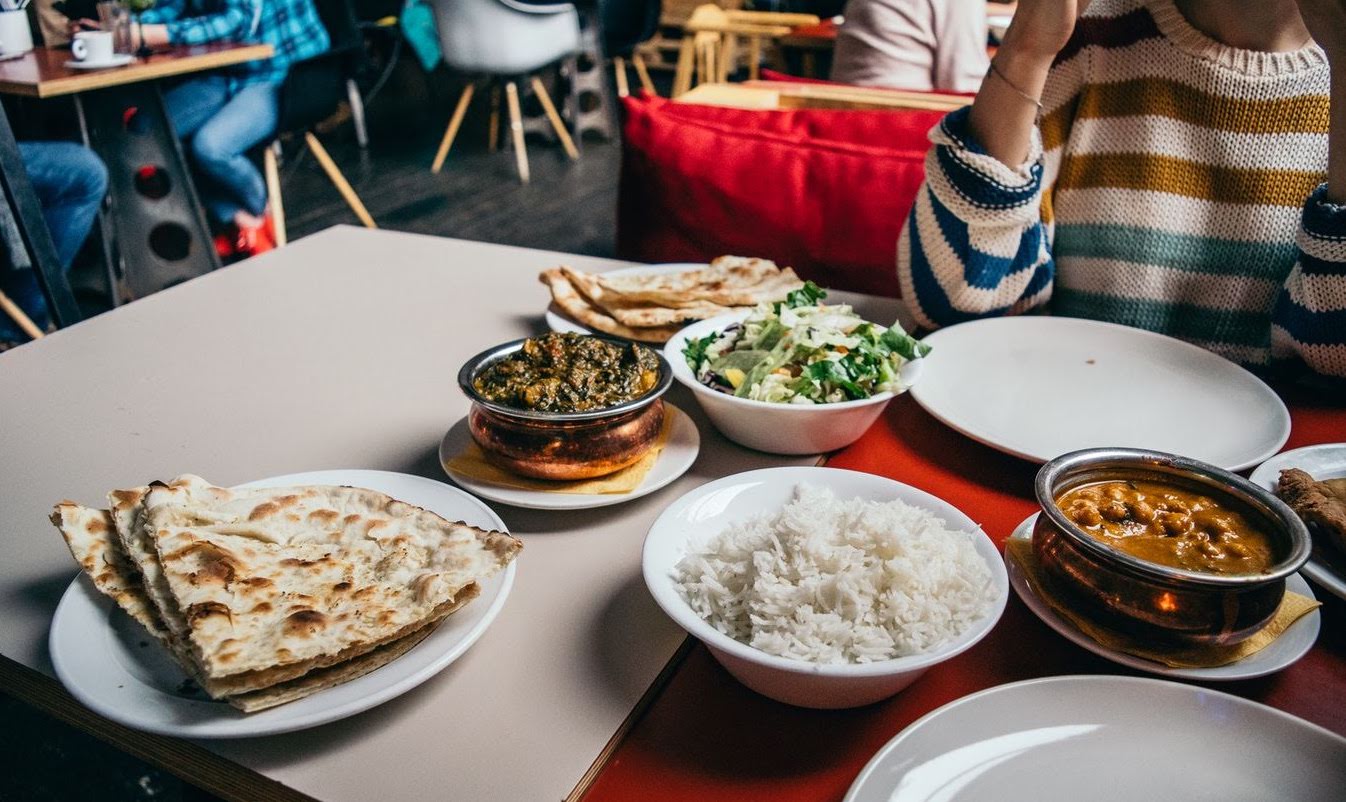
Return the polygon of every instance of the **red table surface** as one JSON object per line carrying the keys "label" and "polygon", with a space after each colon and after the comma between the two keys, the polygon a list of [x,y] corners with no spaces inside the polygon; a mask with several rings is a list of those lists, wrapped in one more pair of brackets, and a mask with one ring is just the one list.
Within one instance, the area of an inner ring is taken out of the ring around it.
{"label": "red table surface", "polygon": [[[934,668],[894,698],[865,708],[840,711],[803,710],[771,701],[740,685],[698,644],[599,775],[585,799],[594,802],[606,800],[840,800],[861,768],[884,743],[921,716],[948,702],[986,688],[1018,680],[1064,674],[1144,675],[1090,654],[1047,628],[1012,592],[1004,616],[992,632],[974,648]],[[828,465],[884,475],[926,490],[960,507],[1000,544],[1036,508],[1030,489],[1036,466],[975,443],[935,421],[908,396],[899,398],[860,441],[829,459]],[[1255,680],[1205,684],[1210,688],[1257,700],[1346,735],[1346,604],[1319,590],[1323,602],[1321,635],[1312,650],[1296,664],[1277,674]],[[1286,394],[1294,426],[1286,448],[1346,440],[1346,407],[1329,405],[1292,392]]]}

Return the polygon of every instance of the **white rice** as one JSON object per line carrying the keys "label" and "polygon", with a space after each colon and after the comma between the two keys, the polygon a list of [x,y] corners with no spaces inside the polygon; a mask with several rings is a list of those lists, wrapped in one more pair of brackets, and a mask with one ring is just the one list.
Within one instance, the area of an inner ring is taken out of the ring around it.
{"label": "white rice", "polygon": [[931,512],[901,502],[839,501],[829,489],[801,484],[794,500],[777,513],[731,526],[679,562],[672,571],[680,593],[696,613],[721,632],[770,654],[816,663],[864,663],[923,653],[955,638],[987,612],[995,596],[990,569],[974,548],[972,533],[952,530]]}

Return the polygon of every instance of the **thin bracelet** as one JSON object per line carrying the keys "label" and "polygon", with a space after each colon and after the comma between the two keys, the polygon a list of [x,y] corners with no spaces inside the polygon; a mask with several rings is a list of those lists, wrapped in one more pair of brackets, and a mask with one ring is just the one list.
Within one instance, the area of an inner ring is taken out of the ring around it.
{"label": "thin bracelet", "polygon": [[1040,100],[1033,97],[1018,87],[1014,82],[1010,81],[998,67],[994,60],[991,60],[989,66],[989,72],[997,76],[1002,82],[1027,101],[1033,104],[1036,108],[1039,116],[1043,113],[1043,105]]}

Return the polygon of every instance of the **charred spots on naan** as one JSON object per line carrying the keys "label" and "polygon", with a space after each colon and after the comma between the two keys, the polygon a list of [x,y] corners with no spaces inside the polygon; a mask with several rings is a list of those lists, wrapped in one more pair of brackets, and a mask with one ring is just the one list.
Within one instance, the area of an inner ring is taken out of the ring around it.
{"label": "charred spots on naan", "polygon": [[183,614],[189,627],[196,628],[203,622],[211,618],[222,616],[233,625],[233,615],[231,609],[223,603],[212,601],[193,603],[184,609]]}
{"label": "charred spots on naan", "polygon": [[306,608],[300,608],[287,615],[283,623],[283,631],[286,636],[303,638],[312,636],[317,634],[327,627],[328,617],[322,612]]}
{"label": "charred spots on naan", "polygon": [[311,511],[307,516],[307,520],[321,525],[325,525],[335,523],[340,517],[340,513],[332,509],[324,508]]}
{"label": "charred spots on naan", "polygon": [[331,553],[325,554],[313,559],[309,559],[294,557],[283,558],[279,563],[283,568],[294,569],[306,569],[312,571],[318,571],[335,561]]}
{"label": "charred spots on naan", "polygon": [[250,615],[260,615],[272,612],[274,609],[273,605],[269,602],[263,601],[255,605],[249,612]]}
{"label": "charred spots on naan", "polygon": [[339,594],[343,594],[349,591],[352,587],[352,583],[349,581],[341,581],[336,583],[332,587],[332,592]]}

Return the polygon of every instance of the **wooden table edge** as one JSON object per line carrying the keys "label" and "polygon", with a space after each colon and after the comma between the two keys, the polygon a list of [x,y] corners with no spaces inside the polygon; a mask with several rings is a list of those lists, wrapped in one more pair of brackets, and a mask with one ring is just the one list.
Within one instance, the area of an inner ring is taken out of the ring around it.
{"label": "wooden table edge", "polygon": [[217,755],[190,741],[133,730],[91,711],[72,696],[56,679],[0,654],[0,685],[5,693],[98,739],[121,751],[167,771],[187,783],[231,802],[314,802],[313,798]]}
{"label": "wooden table edge", "polygon": [[268,44],[249,44],[218,51],[185,55],[181,58],[169,59],[146,64],[131,63],[126,66],[134,69],[136,74],[134,80],[125,80],[121,67],[90,71],[36,83],[20,82],[0,78],[0,94],[45,98],[67,95],[216,69],[250,61],[266,59],[274,56],[274,48]]}

